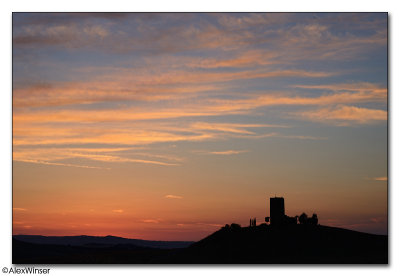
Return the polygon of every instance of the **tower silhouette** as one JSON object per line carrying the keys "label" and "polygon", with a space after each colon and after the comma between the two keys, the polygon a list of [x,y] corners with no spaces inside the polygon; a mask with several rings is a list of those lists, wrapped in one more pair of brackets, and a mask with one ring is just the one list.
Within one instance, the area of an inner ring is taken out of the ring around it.
{"label": "tower silhouette", "polygon": [[283,197],[272,197],[274,198],[270,198],[270,221],[271,225],[279,225],[284,223],[285,216],[284,199]]}

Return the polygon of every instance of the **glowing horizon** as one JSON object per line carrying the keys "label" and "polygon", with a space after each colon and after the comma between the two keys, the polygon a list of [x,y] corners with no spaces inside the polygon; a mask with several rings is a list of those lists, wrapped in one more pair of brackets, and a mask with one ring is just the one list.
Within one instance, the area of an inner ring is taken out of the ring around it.
{"label": "glowing horizon", "polygon": [[235,223],[247,226],[249,218],[256,217],[259,224],[269,215],[269,196],[283,195],[288,216],[317,213],[321,224],[346,228],[372,233],[387,234],[387,108],[387,13],[379,13],[79,13],[13,13],[13,234],[117,236],[155,240],[199,240],[226,224]]}

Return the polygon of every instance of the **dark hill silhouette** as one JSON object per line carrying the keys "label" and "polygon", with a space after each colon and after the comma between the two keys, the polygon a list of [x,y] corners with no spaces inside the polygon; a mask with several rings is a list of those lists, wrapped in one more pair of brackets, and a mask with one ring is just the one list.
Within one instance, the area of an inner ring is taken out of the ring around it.
{"label": "dark hill silhouette", "polygon": [[131,263],[139,263],[146,264],[150,263],[199,264],[318,264],[388,264],[388,237],[383,235],[376,235],[343,229],[318,225],[289,225],[278,227],[264,225],[242,228],[238,225],[224,227],[198,242],[194,243],[187,248],[163,249],[149,248],[126,244],[112,245],[106,247],[102,244],[95,243],[76,246],[27,243],[13,238],[13,263]]}
{"label": "dark hill silhouette", "polygon": [[[127,244],[111,245],[108,246],[100,245],[71,246],[67,245],[41,244],[37,244],[20,241],[13,238],[13,246],[12,259],[14,264],[135,264],[158,263],[157,259],[167,257],[169,249],[158,249],[141,247]],[[170,249],[173,250],[180,250],[178,249]]]}
{"label": "dark hill silhouette", "polygon": [[202,240],[192,245],[186,250],[184,255],[176,256],[181,262],[188,263],[271,263],[275,264],[286,263],[375,263],[388,263],[388,241],[387,236],[368,234],[350,230],[318,225],[288,225],[280,227],[275,227],[263,224],[259,226],[241,228],[237,226],[223,228]]}
{"label": "dark hill silhouette", "polygon": [[13,238],[17,240],[31,243],[42,244],[64,245],[77,246],[96,245],[105,247],[114,245],[125,244],[143,247],[155,248],[164,249],[183,248],[187,247],[193,243],[189,241],[156,241],[136,239],[132,239],[124,238],[113,236],[107,236],[103,237],[99,236],[88,236],[84,235],[78,236],[52,236],[30,235],[14,235]]}

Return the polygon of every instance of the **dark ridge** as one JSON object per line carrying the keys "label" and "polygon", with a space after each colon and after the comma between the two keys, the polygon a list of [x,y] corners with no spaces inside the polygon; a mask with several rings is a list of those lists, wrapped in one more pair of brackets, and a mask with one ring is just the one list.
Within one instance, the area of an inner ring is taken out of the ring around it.
{"label": "dark ridge", "polygon": [[121,244],[127,244],[142,247],[156,248],[163,249],[183,248],[187,247],[194,242],[182,241],[155,241],[136,239],[131,239],[113,236],[109,235],[104,237],[96,236],[89,236],[85,235],[75,236],[53,236],[31,235],[14,235],[13,238],[17,240],[37,244],[67,245],[74,246],[84,246],[90,244],[100,244],[109,246]]}
{"label": "dark ridge", "polygon": [[147,248],[126,244],[103,247],[93,246],[73,246],[65,245],[43,244],[37,244],[20,241],[13,238],[13,245],[12,256],[13,264],[135,264],[158,263],[157,258],[167,256],[168,256],[168,249],[161,249]]}
{"label": "dark ridge", "polygon": [[[78,236],[86,242],[80,245],[62,245],[33,243],[16,239],[27,236],[17,236],[13,238],[13,264],[55,264],[59,263],[82,264],[98,264],[102,263],[113,264],[241,264],[388,264],[388,237],[384,235],[376,235],[338,228],[319,225],[297,225],[273,226],[264,224],[257,226],[243,228],[236,224],[224,227],[198,242],[192,244],[186,248],[165,249],[144,247],[127,243],[115,243],[115,242],[128,239],[110,236],[102,237]],[[87,237],[94,238],[100,238],[103,242],[89,243]],[[45,240],[42,235],[34,237],[41,237],[35,240]]]}

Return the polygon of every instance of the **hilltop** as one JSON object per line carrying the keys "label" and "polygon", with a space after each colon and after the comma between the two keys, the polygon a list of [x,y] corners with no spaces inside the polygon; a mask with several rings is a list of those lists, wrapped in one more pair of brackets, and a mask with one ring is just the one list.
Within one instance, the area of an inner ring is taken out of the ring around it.
{"label": "hilltop", "polygon": [[178,262],[189,263],[265,263],[271,264],[290,263],[307,263],[318,264],[341,263],[388,263],[388,237],[383,235],[375,235],[339,228],[317,225],[303,225],[297,224],[278,227],[264,225],[242,228],[237,225],[226,226],[186,249],[184,253],[176,256]]}

